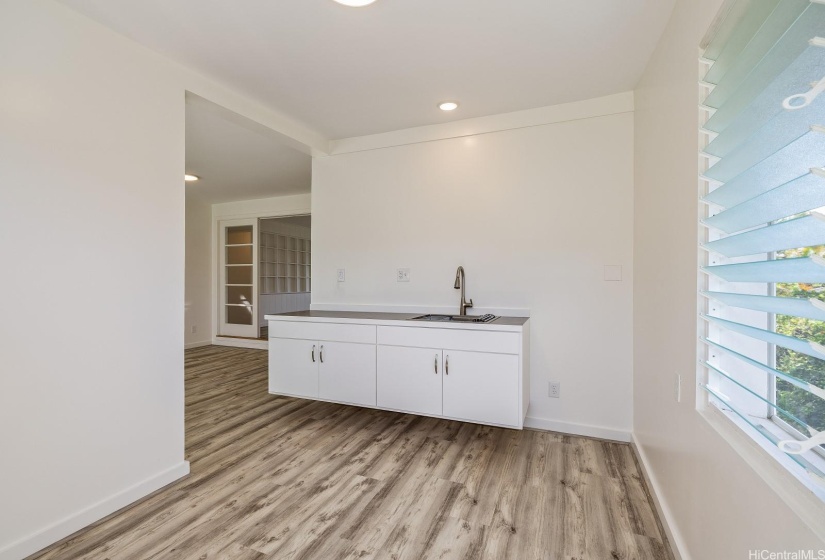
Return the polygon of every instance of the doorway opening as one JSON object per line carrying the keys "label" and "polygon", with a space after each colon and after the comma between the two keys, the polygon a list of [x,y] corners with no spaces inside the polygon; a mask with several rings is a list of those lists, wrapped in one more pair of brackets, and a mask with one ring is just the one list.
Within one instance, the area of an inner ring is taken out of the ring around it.
{"label": "doorway opening", "polygon": [[186,349],[213,344],[266,349],[264,314],[308,309],[310,295],[310,228],[312,148],[269,127],[196,95],[186,93],[186,173],[195,178],[186,183],[186,296],[184,344]]}

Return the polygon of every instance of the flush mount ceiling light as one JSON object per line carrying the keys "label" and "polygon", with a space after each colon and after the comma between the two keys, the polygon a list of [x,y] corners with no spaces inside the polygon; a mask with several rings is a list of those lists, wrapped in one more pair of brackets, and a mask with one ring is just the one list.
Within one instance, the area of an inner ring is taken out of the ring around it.
{"label": "flush mount ceiling light", "polygon": [[443,111],[452,111],[458,108],[458,102],[443,102],[438,105],[438,107]]}
{"label": "flush mount ceiling light", "polygon": [[371,4],[377,0],[333,0],[340,4],[352,7],[362,7]]}
{"label": "flush mount ceiling light", "polygon": [[185,174],[185,181],[187,182],[191,182],[198,181],[199,179],[199,177],[195,175],[189,174]]}

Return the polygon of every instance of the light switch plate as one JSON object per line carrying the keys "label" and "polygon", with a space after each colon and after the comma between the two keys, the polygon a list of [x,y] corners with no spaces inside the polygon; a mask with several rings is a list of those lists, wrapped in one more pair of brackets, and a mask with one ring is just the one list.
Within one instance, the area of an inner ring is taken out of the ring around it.
{"label": "light switch plate", "polygon": [[677,403],[681,403],[681,375],[677,373],[676,375],[675,390],[675,399]]}
{"label": "light switch plate", "polygon": [[398,268],[397,271],[397,282],[410,282],[410,268]]}
{"label": "light switch plate", "polygon": [[337,281],[340,282],[345,282],[345,269],[338,269],[337,272]]}
{"label": "light switch plate", "polygon": [[604,265],[604,281],[622,281],[622,265]]}

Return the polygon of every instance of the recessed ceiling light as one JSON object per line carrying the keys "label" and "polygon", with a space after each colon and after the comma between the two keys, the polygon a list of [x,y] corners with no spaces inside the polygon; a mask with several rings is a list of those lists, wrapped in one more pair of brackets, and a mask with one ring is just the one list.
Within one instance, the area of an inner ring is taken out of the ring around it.
{"label": "recessed ceiling light", "polygon": [[185,174],[185,181],[187,182],[191,182],[198,181],[199,179],[199,177],[195,175],[187,174]]}
{"label": "recessed ceiling light", "polygon": [[458,102],[444,102],[439,104],[439,108],[444,111],[451,111],[455,110],[458,106]]}
{"label": "recessed ceiling light", "polygon": [[352,7],[362,7],[371,4],[377,0],[333,0],[340,4]]}

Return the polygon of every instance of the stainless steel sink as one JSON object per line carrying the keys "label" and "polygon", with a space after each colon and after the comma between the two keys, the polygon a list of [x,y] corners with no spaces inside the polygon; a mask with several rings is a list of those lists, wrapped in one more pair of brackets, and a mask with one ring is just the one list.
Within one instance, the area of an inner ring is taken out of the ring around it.
{"label": "stainless steel sink", "polygon": [[428,314],[412,318],[411,320],[432,321],[450,321],[453,317],[450,315],[446,315]]}
{"label": "stainless steel sink", "polygon": [[489,314],[479,316],[459,315],[450,315],[428,314],[423,316],[414,317],[410,320],[430,321],[437,322],[468,322],[483,323],[492,322],[499,317]]}

